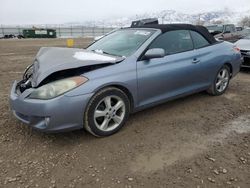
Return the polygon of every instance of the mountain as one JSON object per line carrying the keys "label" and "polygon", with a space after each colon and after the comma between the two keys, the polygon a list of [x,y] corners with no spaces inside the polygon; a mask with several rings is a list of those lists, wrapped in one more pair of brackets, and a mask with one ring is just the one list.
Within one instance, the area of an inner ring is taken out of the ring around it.
{"label": "mountain", "polygon": [[197,14],[189,14],[180,12],[173,10],[166,10],[155,12],[150,12],[138,15],[127,17],[122,17],[117,19],[101,20],[85,22],[76,24],[76,23],[73,25],[84,25],[88,26],[107,27],[121,27],[130,26],[131,22],[135,20],[147,18],[158,18],[161,24],[162,23],[180,23],[201,24],[212,24],[217,22],[226,23],[232,23],[236,24],[245,16],[250,16],[250,9],[249,11],[241,12],[230,11],[229,9],[224,9],[226,10],[205,12]]}

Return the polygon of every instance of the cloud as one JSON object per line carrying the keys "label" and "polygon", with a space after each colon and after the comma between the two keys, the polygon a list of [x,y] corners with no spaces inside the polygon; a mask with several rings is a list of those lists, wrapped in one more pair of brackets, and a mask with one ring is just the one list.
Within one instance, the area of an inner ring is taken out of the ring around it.
{"label": "cloud", "polygon": [[119,0],[116,1],[112,0],[44,0],[40,1],[28,0],[0,0],[1,5],[0,10],[0,24],[50,24],[52,23],[57,24],[71,22],[82,22],[92,20],[108,19],[126,16],[132,16],[137,14],[141,14],[145,12],[150,12],[171,9],[187,13],[196,13],[204,11],[219,10],[226,8],[236,11],[242,11],[250,8],[250,0],[240,0],[236,2],[235,0],[226,0],[222,1],[214,0],[207,1],[193,0],[180,0],[176,1],[170,0]]}

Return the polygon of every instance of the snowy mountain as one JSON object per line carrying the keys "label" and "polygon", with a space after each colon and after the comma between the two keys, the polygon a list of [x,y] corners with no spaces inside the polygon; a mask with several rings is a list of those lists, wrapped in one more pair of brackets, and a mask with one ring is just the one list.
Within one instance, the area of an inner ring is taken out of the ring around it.
{"label": "snowy mountain", "polygon": [[234,12],[227,9],[224,10],[218,11],[205,12],[198,14],[191,14],[183,13],[173,10],[165,10],[157,12],[151,12],[133,16],[129,17],[123,17],[116,19],[93,21],[86,22],[75,24],[77,23],[73,24],[76,25],[97,26],[100,27],[121,27],[130,26],[131,22],[135,20],[147,18],[158,18],[161,24],[162,23],[182,23],[201,24],[224,23],[232,23],[236,24],[245,16],[250,16],[250,9],[249,11],[241,12]]}

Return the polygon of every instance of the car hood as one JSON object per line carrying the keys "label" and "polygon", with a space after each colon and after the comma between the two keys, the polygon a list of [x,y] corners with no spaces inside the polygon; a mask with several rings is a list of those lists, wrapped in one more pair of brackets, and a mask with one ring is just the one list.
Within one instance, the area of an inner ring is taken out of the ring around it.
{"label": "car hood", "polygon": [[242,50],[250,51],[250,40],[248,39],[241,39],[235,43],[236,46]]}
{"label": "car hood", "polygon": [[39,50],[36,59],[33,65],[33,74],[31,84],[32,82],[32,87],[36,87],[47,77],[52,74],[63,70],[79,68],[89,66],[104,64],[109,64],[111,65],[120,62],[125,59],[123,57],[107,55],[83,49],[71,48],[44,47]]}

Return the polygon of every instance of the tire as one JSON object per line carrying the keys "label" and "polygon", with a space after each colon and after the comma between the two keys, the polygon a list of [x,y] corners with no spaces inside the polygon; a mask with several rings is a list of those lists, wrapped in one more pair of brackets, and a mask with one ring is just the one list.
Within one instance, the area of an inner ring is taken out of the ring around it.
{"label": "tire", "polygon": [[119,131],[123,126],[128,118],[130,113],[130,102],[128,96],[121,90],[117,88],[113,87],[108,87],[98,92],[91,98],[84,114],[84,126],[87,131],[93,135],[97,137],[103,137],[112,135]]}
{"label": "tire", "polygon": [[[230,68],[226,65],[224,65],[217,73],[212,85],[210,87],[207,91],[210,95],[217,96],[224,94],[227,89],[229,85],[230,79]],[[224,74],[226,75],[223,75]]]}

